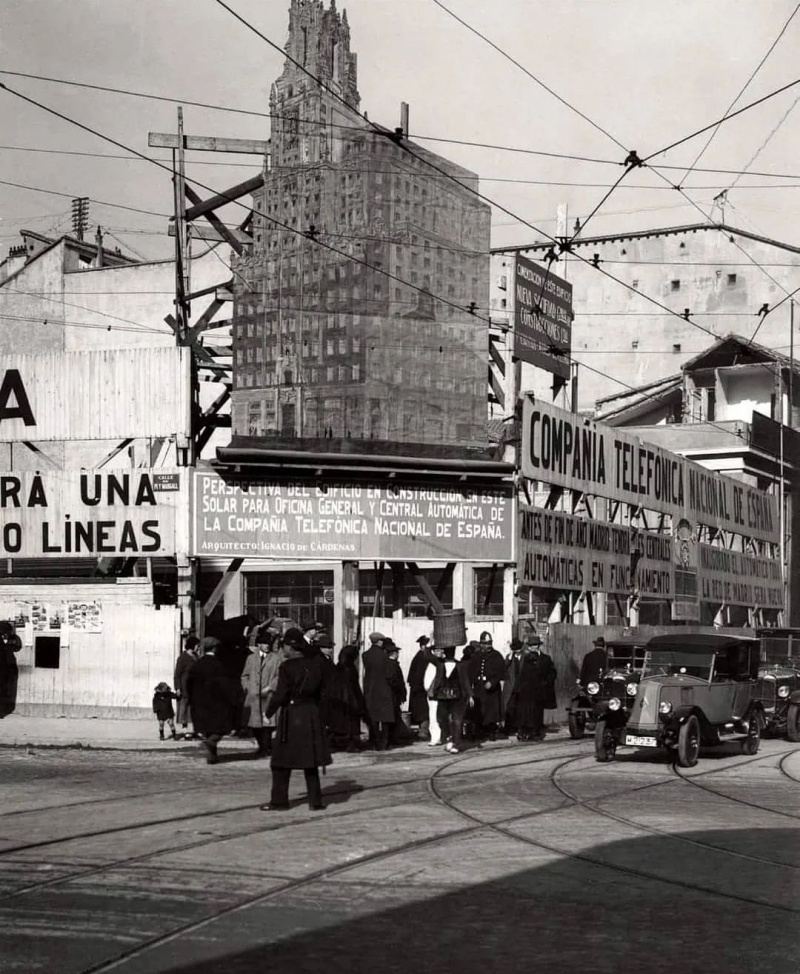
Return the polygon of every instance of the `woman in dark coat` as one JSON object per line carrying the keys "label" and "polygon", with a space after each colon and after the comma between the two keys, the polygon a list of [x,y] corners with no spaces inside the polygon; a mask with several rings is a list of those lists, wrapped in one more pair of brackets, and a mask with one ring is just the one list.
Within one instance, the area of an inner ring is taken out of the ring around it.
{"label": "woman in dark coat", "polygon": [[189,671],[196,661],[199,639],[193,635],[188,635],[185,641],[183,650],[176,661],[173,685],[178,696],[177,711],[177,721],[185,730],[190,720],[190,713],[187,682]]}
{"label": "woman in dark coat", "polygon": [[313,810],[323,809],[318,767],[325,767],[331,763],[331,756],[320,711],[320,703],[327,690],[326,681],[327,669],[319,649],[308,644],[299,629],[290,629],[283,636],[284,650],[288,658],[280,665],[277,687],[266,708],[266,716],[270,716],[280,709],[271,758],[272,780],[271,802],[263,810],[283,810],[289,807],[288,791],[292,769],[304,770],[309,806]]}
{"label": "woman in dark coat", "polygon": [[361,742],[361,721],[366,718],[366,708],[358,677],[357,662],[359,651],[357,645],[349,645],[342,648],[337,662],[334,668],[327,694],[328,727],[333,748],[351,751],[358,750]]}
{"label": "woman in dark coat", "polygon": [[187,680],[188,695],[195,730],[204,736],[202,744],[207,756],[207,764],[217,763],[217,746],[221,738],[231,732],[235,728],[240,694],[239,680],[233,680],[229,672],[217,656],[222,644],[214,637],[204,637],[199,644],[202,655],[190,669]]}

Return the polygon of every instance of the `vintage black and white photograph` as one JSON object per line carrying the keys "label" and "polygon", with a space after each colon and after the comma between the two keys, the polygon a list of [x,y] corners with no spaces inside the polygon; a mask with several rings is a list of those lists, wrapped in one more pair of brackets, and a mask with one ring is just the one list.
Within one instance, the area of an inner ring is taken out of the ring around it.
{"label": "vintage black and white photograph", "polygon": [[794,320],[800,297],[800,2],[782,0],[8,0],[0,5],[0,900],[0,974],[492,974],[527,969],[557,974],[798,974],[800,828],[800,406]]}

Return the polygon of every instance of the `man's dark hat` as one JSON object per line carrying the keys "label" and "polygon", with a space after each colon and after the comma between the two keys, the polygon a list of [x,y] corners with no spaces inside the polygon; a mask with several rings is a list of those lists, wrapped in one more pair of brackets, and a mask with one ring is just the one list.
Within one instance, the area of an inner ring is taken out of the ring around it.
{"label": "man's dark hat", "polygon": [[599,636],[593,640],[593,645],[602,648],[606,647],[605,640],[603,636]]}
{"label": "man's dark hat", "polygon": [[511,639],[510,647],[511,651],[515,651],[519,650],[524,646],[521,640],[517,638]]}
{"label": "man's dark hat", "polygon": [[320,632],[312,642],[319,648],[334,648],[334,642],[330,635],[325,632]]}
{"label": "man's dark hat", "polygon": [[290,628],[285,632],[281,638],[283,643],[298,651],[303,651],[310,647],[305,639],[302,632],[296,628]]}
{"label": "man's dark hat", "polygon": [[214,652],[220,649],[222,645],[221,641],[217,638],[212,636],[205,636],[200,640],[199,647],[203,653],[210,652]]}
{"label": "man's dark hat", "polygon": [[538,646],[542,645],[542,640],[537,632],[530,632],[527,636],[527,644],[530,646]]}
{"label": "man's dark hat", "polygon": [[422,646],[426,645],[426,644],[430,643],[430,639],[427,635],[422,635],[415,641]]}
{"label": "man's dark hat", "polygon": [[185,649],[190,650],[198,646],[200,641],[196,635],[188,635],[185,639],[184,645]]}

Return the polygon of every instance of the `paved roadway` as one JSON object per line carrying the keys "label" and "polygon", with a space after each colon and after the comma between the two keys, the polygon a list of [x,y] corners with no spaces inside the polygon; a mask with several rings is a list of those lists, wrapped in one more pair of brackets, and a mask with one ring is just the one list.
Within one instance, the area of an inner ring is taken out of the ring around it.
{"label": "paved roadway", "polygon": [[756,758],[743,757],[735,747],[704,752],[696,768],[678,775],[661,756],[625,749],[610,766],[594,762],[591,741],[573,742],[561,737],[540,745],[498,744],[452,756],[417,745],[364,762],[333,766],[325,779],[326,812],[309,813],[301,799],[302,778],[292,784],[297,801],[285,814],[259,811],[268,791],[268,765],[240,752],[217,766],[205,766],[198,754],[0,749],[0,971],[4,974],[101,974],[255,974],[260,971],[319,974],[470,974],[519,971],[741,974],[798,974],[800,884],[800,746],[766,740]]}

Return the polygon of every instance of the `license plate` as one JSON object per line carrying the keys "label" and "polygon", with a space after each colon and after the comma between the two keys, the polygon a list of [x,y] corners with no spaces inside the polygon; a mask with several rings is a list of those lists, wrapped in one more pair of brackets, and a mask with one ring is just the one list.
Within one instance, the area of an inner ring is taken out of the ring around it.
{"label": "license plate", "polygon": [[626,745],[637,746],[658,747],[656,737],[630,735],[626,735],[625,740]]}

